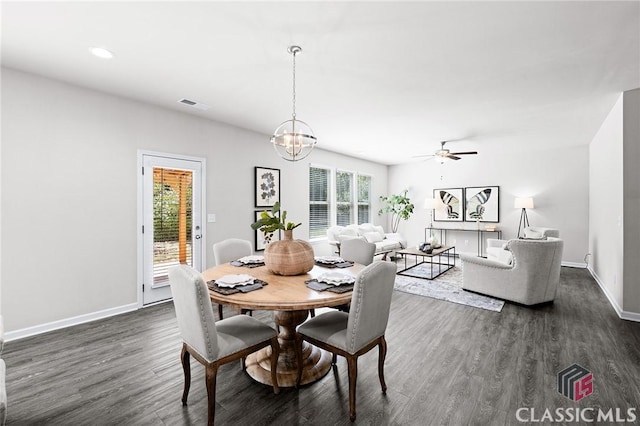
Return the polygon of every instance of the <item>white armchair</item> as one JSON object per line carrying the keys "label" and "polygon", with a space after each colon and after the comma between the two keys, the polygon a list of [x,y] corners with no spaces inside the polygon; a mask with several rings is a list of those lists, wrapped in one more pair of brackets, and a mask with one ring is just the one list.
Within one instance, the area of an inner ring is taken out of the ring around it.
{"label": "white armchair", "polygon": [[512,254],[511,264],[461,253],[460,257],[463,262],[463,289],[527,305],[532,305],[554,300],[559,282],[562,257],[563,241],[557,238],[550,237],[545,240],[534,240],[516,239],[508,241],[506,249]]}
{"label": "white armchair", "polygon": [[[508,240],[491,239],[487,239],[487,250],[486,248],[487,259],[501,262],[507,264],[512,264],[512,255],[510,251],[505,250]],[[546,239],[550,237],[559,238],[559,232],[557,229],[540,227],[528,227],[523,230],[524,239]]]}

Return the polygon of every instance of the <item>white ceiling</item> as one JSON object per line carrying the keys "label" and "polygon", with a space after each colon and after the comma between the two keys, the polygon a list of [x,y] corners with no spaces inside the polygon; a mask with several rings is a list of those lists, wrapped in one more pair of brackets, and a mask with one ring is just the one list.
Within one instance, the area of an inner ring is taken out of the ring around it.
{"label": "white ceiling", "polygon": [[[254,130],[267,136],[291,115],[291,57],[286,50],[290,44],[302,45],[303,53],[297,57],[297,116],[312,126],[322,148],[389,164],[416,161],[411,156],[435,152],[441,140],[458,140],[449,146],[453,151],[478,150],[480,154],[504,150],[576,146],[588,144],[621,91],[640,87],[640,2],[144,2],[2,2],[2,65]],[[116,53],[113,60],[101,60],[88,53],[89,46],[102,46]],[[208,111],[199,111],[176,103],[183,97],[212,106]]]}

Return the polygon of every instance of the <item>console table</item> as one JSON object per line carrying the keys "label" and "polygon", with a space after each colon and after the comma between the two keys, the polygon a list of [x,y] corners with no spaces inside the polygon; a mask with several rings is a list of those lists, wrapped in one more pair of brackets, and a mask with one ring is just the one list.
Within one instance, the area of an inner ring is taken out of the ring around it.
{"label": "console table", "polygon": [[472,232],[477,234],[477,257],[484,257],[485,234],[496,234],[498,240],[502,238],[502,230],[470,229],[440,228],[430,227],[426,227],[424,231],[424,242],[428,241],[427,236],[430,231],[440,231],[440,242],[443,246],[447,244],[447,231],[460,232]]}

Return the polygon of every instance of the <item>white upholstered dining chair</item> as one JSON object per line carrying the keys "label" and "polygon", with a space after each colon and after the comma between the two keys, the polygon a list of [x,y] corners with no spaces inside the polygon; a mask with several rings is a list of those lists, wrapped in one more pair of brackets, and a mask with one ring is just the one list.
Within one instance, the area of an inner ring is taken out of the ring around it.
{"label": "white upholstered dining chair", "polygon": [[341,257],[345,260],[365,265],[368,265],[372,263],[374,258],[374,254],[376,250],[376,244],[370,243],[363,239],[349,239],[343,241],[341,244]]}
{"label": "white upholstered dining chair", "polygon": [[236,260],[245,256],[252,255],[253,251],[251,242],[241,239],[231,238],[213,244],[214,259],[217,265],[219,265]]}
{"label": "white upholstered dining chair", "polygon": [[357,361],[359,356],[378,346],[379,350],[378,371],[382,392],[386,393],[386,384],[384,378],[384,364],[387,348],[386,340],[384,336],[388,321],[396,271],[396,263],[381,261],[377,261],[364,268],[357,276],[351,300],[351,312],[332,311],[318,315],[299,326],[296,335],[296,349],[298,369],[298,386],[302,375],[302,341],[304,340],[322,349],[332,352],[334,364],[338,355],[347,358],[349,383],[349,410],[350,420],[354,421],[356,417],[356,401]]}
{"label": "white upholstered dining chair", "polygon": [[[220,265],[226,263],[242,258],[242,257],[252,255],[253,251],[251,242],[242,239],[231,238],[213,244],[214,261],[216,265]],[[223,319],[223,306],[220,304],[217,305],[219,319]],[[251,310],[242,308],[241,313],[247,313],[251,314]]]}
{"label": "white upholstered dining chair", "polygon": [[182,403],[186,406],[191,380],[190,355],[205,366],[208,403],[208,425],[214,425],[215,409],[216,377],[219,366],[239,359],[243,360],[248,355],[266,346],[271,346],[271,376],[274,393],[279,393],[276,371],[279,349],[279,345],[276,331],[266,324],[250,316],[238,315],[215,322],[214,315],[207,286],[201,274],[187,265],[180,265],[170,269],[169,278],[179,329],[183,340],[181,359],[185,379]]}
{"label": "white upholstered dining chair", "polygon": [[[341,256],[344,260],[353,262],[367,266],[373,263],[376,248],[375,244],[370,243],[363,239],[356,238],[352,239],[344,240],[341,246]],[[350,308],[350,303],[334,307],[345,312],[349,312]],[[310,316],[315,317],[315,311],[312,311]]]}

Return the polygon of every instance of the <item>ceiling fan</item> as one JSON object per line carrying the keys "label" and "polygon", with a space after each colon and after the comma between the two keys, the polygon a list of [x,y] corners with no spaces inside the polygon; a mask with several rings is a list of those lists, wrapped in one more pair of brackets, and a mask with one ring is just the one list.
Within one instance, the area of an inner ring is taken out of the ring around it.
{"label": "ceiling fan", "polygon": [[474,155],[479,154],[475,151],[461,152],[452,152],[448,149],[445,148],[445,143],[448,141],[441,141],[441,148],[434,153],[435,154],[414,156],[414,158],[423,157],[429,158],[433,158],[440,163],[444,163],[448,159],[457,160],[461,159],[460,155]]}

